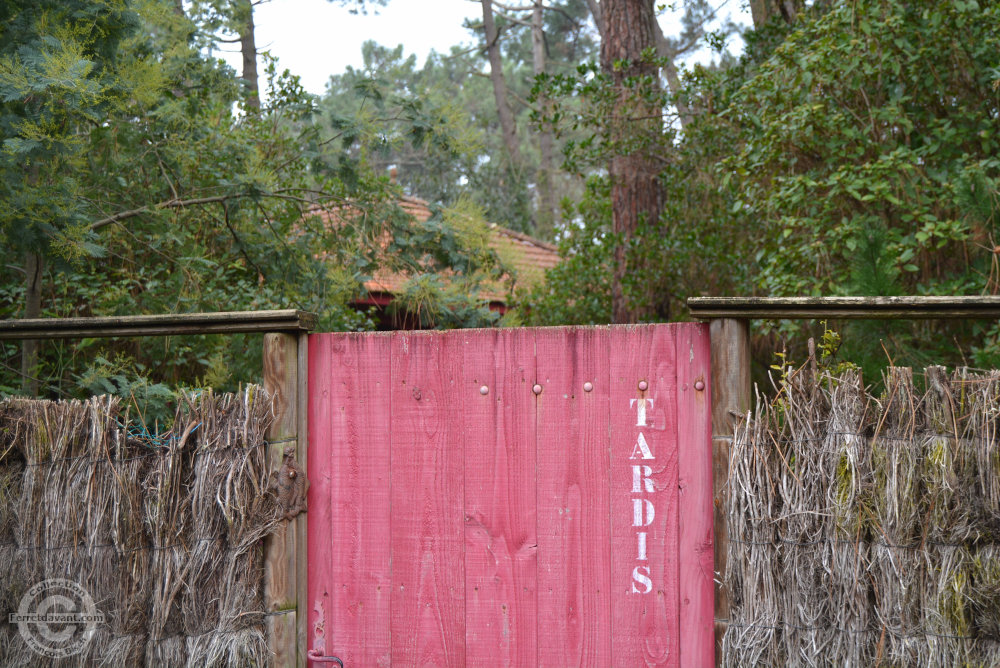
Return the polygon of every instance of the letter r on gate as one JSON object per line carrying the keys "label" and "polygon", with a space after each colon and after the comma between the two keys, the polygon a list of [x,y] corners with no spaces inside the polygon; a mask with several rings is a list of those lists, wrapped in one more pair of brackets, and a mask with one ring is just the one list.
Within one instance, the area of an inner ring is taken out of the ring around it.
{"label": "letter r on gate", "polygon": [[643,465],[632,465],[632,470],[633,474],[632,478],[633,482],[632,493],[640,493],[647,492],[651,493],[655,492],[655,488],[650,476],[652,475],[652,467]]}

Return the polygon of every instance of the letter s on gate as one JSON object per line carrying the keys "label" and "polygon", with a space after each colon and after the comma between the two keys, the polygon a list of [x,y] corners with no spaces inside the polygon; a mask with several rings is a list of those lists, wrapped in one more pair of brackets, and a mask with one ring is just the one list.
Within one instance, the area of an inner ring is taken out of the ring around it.
{"label": "letter s on gate", "polygon": [[[637,566],[633,569],[632,578],[633,576],[632,591],[634,593],[649,594],[652,589],[652,583],[649,576],[650,570],[648,566]],[[636,585],[636,583],[642,584],[645,588],[644,590],[640,590]]]}

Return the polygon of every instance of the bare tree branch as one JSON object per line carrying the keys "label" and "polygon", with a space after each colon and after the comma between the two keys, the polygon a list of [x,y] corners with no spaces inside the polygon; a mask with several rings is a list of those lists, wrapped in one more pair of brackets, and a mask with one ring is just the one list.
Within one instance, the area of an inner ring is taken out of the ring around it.
{"label": "bare tree branch", "polygon": [[[500,8],[506,12],[522,12],[533,11],[536,9],[533,5],[517,6],[510,6],[493,0],[493,5]],[[576,19],[568,12],[561,7],[555,6],[547,6],[543,4],[540,10],[555,12],[561,14],[571,22],[575,24],[577,23]]]}
{"label": "bare tree branch", "polygon": [[686,127],[690,122],[692,118],[689,107],[679,96],[681,85],[678,71],[675,61],[677,54],[671,47],[670,43],[665,36],[658,22],[654,22],[654,37],[658,55],[664,62],[663,68],[670,92],[675,96],[674,102],[677,109],[682,128]]}
{"label": "bare tree branch", "polygon": [[603,24],[601,8],[598,0],[587,0],[587,3],[598,30],[599,35],[603,40],[604,32],[604,26]]}
{"label": "bare tree branch", "polygon": [[525,21],[509,15],[502,12],[494,12],[494,15],[504,19],[509,22],[513,24],[520,25],[526,27],[531,27],[531,23],[529,21]]}
{"label": "bare tree branch", "polygon": [[240,253],[249,264],[257,271],[258,275],[263,277],[266,281],[267,277],[263,271],[253,260],[249,255],[246,250],[245,244],[231,224],[229,217],[229,207],[223,202],[224,223],[236,243]]}
{"label": "bare tree branch", "polygon": [[535,8],[531,5],[523,6],[515,6],[507,5],[497,1],[498,0],[493,0],[493,5],[502,9],[509,12],[522,11],[531,11]]}

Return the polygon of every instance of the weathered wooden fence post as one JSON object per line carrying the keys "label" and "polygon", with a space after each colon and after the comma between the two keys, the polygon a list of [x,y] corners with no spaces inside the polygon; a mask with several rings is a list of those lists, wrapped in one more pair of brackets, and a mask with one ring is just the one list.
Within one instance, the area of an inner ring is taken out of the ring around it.
{"label": "weathered wooden fence post", "polygon": [[[306,573],[307,543],[306,513],[301,513],[267,538],[265,549],[265,604],[268,614],[266,626],[274,667],[305,666],[307,649]],[[307,410],[308,336],[305,332],[296,334],[270,333],[265,335],[263,355],[264,387],[272,398],[276,418],[268,433],[272,471],[281,467],[284,448],[293,442],[296,446],[296,460],[303,473],[307,475]]]}
{"label": "weathered wooden fence post", "polygon": [[729,593],[723,585],[718,584],[726,566],[729,539],[726,513],[727,503],[730,450],[734,433],[734,421],[749,410],[751,393],[749,319],[719,318],[710,322],[712,385],[713,502],[714,508],[714,551],[717,582],[715,589],[715,605],[716,665],[722,665],[722,638],[728,626],[730,607]]}

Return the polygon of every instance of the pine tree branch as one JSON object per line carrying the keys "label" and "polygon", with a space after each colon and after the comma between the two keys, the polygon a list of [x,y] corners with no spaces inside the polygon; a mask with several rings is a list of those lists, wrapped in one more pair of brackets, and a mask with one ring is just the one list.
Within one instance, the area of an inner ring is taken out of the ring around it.
{"label": "pine tree branch", "polygon": [[[516,6],[512,6],[493,0],[493,5],[500,8],[506,12],[525,12],[534,10],[534,5]],[[557,6],[542,5],[542,10],[555,12],[560,14],[567,18],[572,24],[578,24],[576,18],[562,8]],[[506,15],[505,18],[511,18]]]}
{"label": "pine tree branch", "polygon": [[509,23],[531,28],[531,24],[529,21],[525,21],[500,11],[494,11],[494,15],[501,18],[506,19]]}
{"label": "pine tree branch", "polygon": [[493,0],[493,6],[499,7],[503,10],[508,12],[527,11],[531,11],[534,9],[533,5],[520,6],[513,6],[502,3],[497,0]]}
{"label": "pine tree branch", "polygon": [[94,231],[114,223],[143,214],[165,209],[184,208],[190,206],[198,206],[207,204],[224,203],[231,200],[240,199],[252,196],[292,201],[306,205],[313,205],[313,200],[288,193],[301,192],[319,195],[325,195],[322,191],[298,188],[289,188],[274,192],[250,194],[251,193],[236,193],[183,200],[179,199],[173,199],[147,206],[121,212],[91,223],[88,229]]}
{"label": "pine tree branch", "polygon": [[226,195],[222,195],[184,200],[172,199],[152,205],[124,211],[94,222],[90,224],[89,229],[93,231],[114,223],[143,214],[163,209],[184,208],[188,206],[195,206],[214,203],[219,203],[248,196],[245,192]]}
{"label": "pine tree branch", "polygon": [[602,14],[600,5],[598,0],[587,0],[587,4],[589,8],[600,36],[603,38],[604,32],[604,28],[602,20]]}

